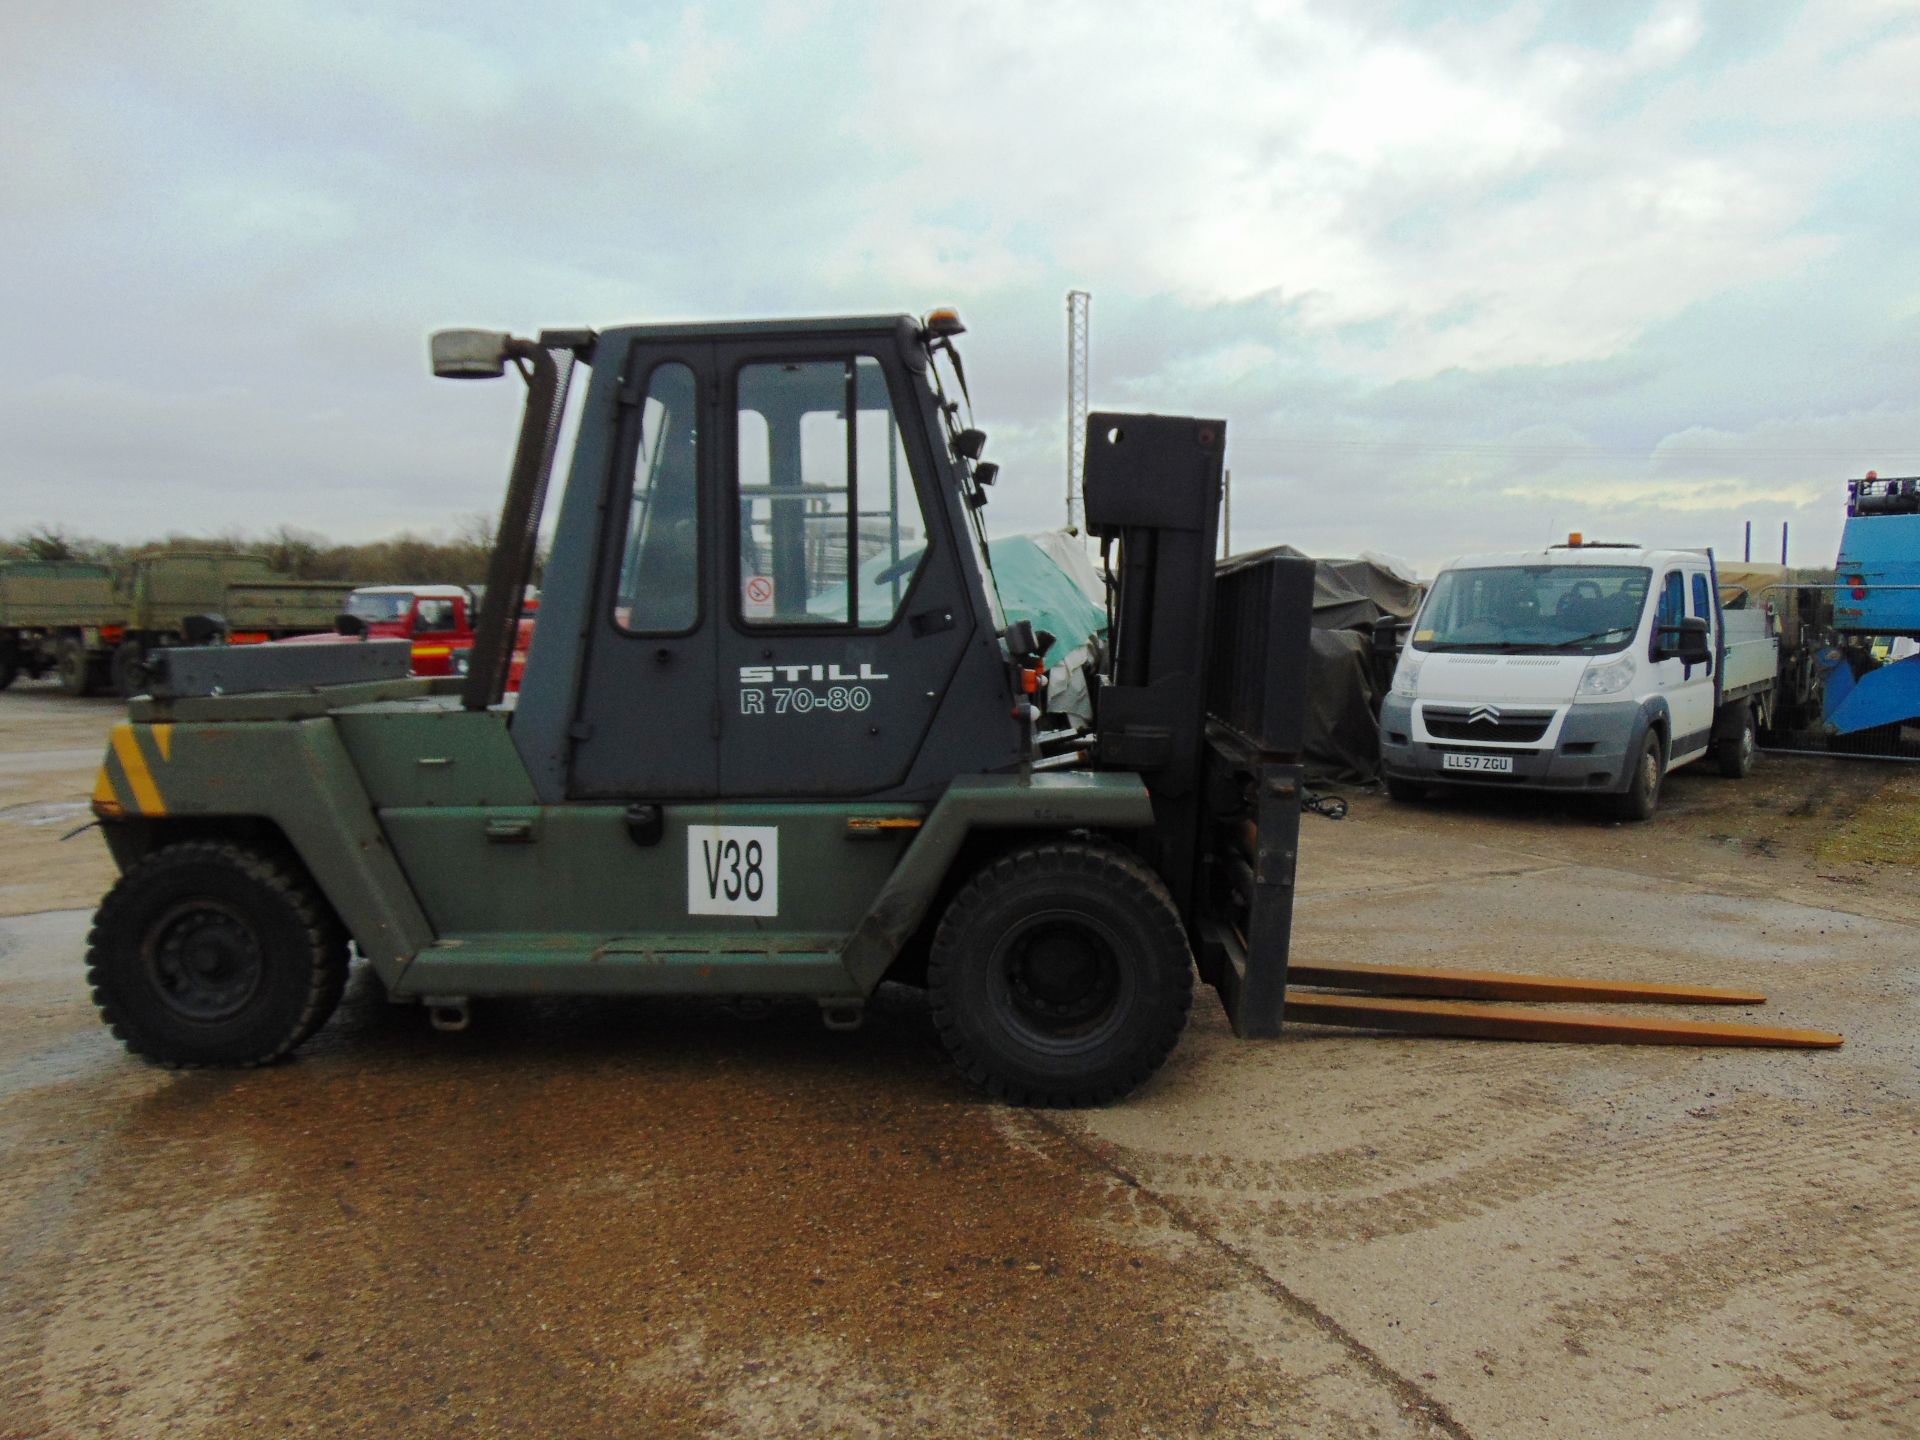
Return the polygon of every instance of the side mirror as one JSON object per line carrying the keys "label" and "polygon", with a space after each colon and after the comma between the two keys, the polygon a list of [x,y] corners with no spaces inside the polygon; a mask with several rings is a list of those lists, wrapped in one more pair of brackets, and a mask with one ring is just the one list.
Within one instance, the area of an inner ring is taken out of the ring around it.
{"label": "side mirror", "polygon": [[365,620],[357,615],[345,612],[336,615],[333,626],[335,633],[344,637],[357,638],[364,638],[368,632]]}
{"label": "side mirror", "polygon": [[429,340],[433,374],[441,378],[497,378],[503,375],[512,337],[505,332],[460,329],[435,332]]}
{"label": "side mirror", "polygon": [[1372,650],[1377,655],[1396,658],[1401,647],[1401,621],[1396,617],[1384,614],[1373,623],[1370,636]]}
{"label": "side mirror", "polygon": [[1022,620],[1011,623],[1002,635],[1010,656],[1017,661],[1033,658],[1041,653],[1036,634],[1031,621]]}
{"label": "side mirror", "polygon": [[1708,622],[1702,617],[1684,617],[1675,626],[1662,628],[1659,659],[1677,658],[1687,665],[1706,664],[1712,659]]}

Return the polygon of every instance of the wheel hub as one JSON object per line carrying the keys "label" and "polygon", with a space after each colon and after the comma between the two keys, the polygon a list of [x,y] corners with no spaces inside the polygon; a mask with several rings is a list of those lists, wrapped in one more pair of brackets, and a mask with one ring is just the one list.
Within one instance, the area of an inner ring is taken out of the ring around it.
{"label": "wheel hub", "polygon": [[1034,923],[1010,938],[1002,953],[1003,971],[1012,1008],[1029,1023],[1055,1033],[1078,1030],[1101,1019],[1111,1008],[1119,989],[1119,967],[1112,945],[1094,927],[1068,920],[1055,919]]}
{"label": "wheel hub", "polygon": [[178,907],[154,927],[148,951],[148,971],[156,990],[169,1007],[187,1019],[209,1023],[227,1019],[241,1011],[258,989],[264,968],[259,939],[239,914],[218,902],[201,899]]}

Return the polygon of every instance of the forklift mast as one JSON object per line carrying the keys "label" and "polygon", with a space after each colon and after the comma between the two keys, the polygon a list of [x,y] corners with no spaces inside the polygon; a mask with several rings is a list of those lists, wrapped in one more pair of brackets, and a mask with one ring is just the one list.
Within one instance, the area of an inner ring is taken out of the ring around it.
{"label": "forklift mast", "polygon": [[1084,488],[1088,530],[1100,540],[1111,591],[1110,661],[1096,695],[1096,765],[1139,774],[1151,794],[1156,826],[1136,843],[1164,880],[1185,922],[1201,976],[1218,989],[1237,1033],[1252,1038],[1278,1034],[1284,1003],[1303,773],[1301,763],[1314,579],[1313,561],[1275,554],[1216,567],[1225,432],[1223,420],[1095,413],[1088,420]]}

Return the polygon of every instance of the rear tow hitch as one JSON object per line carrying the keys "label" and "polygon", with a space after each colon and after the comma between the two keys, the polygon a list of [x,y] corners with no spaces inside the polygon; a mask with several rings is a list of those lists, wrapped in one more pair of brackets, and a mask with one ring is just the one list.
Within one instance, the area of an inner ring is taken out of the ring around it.
{"label": "rear tow hitch", "polygon": [[448,1033],[462,1032],[469,1028],[471,1017],[468,997],[462,996],[427,996],[422,999],[428,1010],[431,1025],[437,1031]]}
{"label": "rear tow hitch", "polygon": [[846,1032],[859,1029],[864,1021],[864,1002],[859,1000],[832,1000],[821,1002],[821,1016],[823,1023],[828,1030]]}

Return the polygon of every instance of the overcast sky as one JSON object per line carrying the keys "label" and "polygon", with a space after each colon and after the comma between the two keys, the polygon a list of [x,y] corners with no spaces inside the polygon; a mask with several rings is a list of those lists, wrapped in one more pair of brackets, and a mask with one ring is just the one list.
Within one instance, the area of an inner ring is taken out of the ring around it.
{"label": "overcast sky", "polygon": [[1790,520],[1795,564],[1831,564],[1849,475],[1920,472],[1920,13],[1916,3],[1196,3],[436,5],[107,3],[0,4],[0,284],[10,336],[0,397],[0,533],[43,524],[110,539],[291,524],[343,539],[440,528],[499,504],[519,387],[455,386],[426,377],[424,334],[442,325],[541,326],[960,307],[977,412],[1004,472],[989,517],[1000,532],[1061,522],[1066,289],[1091,290],[1094,405],[1227,416],[1236,549],[1285,540],[1315,554],[1392,551],[1427,569],[1457,550],[1543,543],[1566,533],[1738,550],[1745,519],[1771,556]]}

